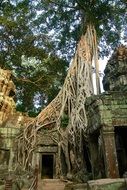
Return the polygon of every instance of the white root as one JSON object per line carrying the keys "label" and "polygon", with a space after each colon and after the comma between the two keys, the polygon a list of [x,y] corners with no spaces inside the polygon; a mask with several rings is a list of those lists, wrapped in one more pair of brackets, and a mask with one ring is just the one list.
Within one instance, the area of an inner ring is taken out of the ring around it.
{"label": "white root", "polygon": [[[96,34],[95,30],[93,26],[89,25],[85,34],[81,38],[77,46],[77,49],[66,78],[64,84],[62,88],[56,97],[38,116],[31,126],[26,126],[24,132],[19,140],[23,138],[24,140],[22,144],[19,143],[20,145],[19,149],[22,149],[22,154],[25,152],[24,160],[23,164],[24,164],[26,168],[31,157],[30,155],[36,147],[37,143],[37,138],[39,138],[39,131],[45,134],[44,129],[47,125],[47,129],[54,128],[58,131],[59,135],[59,141],[54,139],[55,144],[57,141],[59,149],[62,149],[65,155],[66,161],[68,168],[68,172],[71,172],[70,162],[69,155],[69,151],[68,144],[70,144],[75,157],[75,162],[78,171],[81,167],[82,161],[82,134],[85,134],[86,129],[87,125],[87,120],[85,107],[84,105],[87,97],[93,94],[92,73],[92,61],[94,56],[97,61],[97,46],[95,38],[96,38]],[[66,112],[67,117],[68,115],[69,121],[65,131],[61,126],[61,119]],[[47,133],[51,130],[47,130]],[[59,168],[61,164],[59,163]],[[20,156],[20,153],[17,154]],[[61,172],[60,167],[59,170]],[[50,135],[51,137],[51,132]],[[52,138],[53,140],[53,135]],[[59,153],[60,155],[60,150]]]}

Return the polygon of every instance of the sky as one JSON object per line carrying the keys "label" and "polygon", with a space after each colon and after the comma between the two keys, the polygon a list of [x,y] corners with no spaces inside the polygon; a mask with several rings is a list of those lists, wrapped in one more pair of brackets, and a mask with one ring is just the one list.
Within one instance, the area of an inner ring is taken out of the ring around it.
{"label": "sky", "polygon": [[[108,61],[109,57],[105,57],[104,59],[99,59],[99,69],[102,74],[104,74],[104,70]],[[105,91],[103,89],[102,81],[103,77],[103,76],[101,76],[100,79],[100,84],[101,92]]]}
{"label": "sky", "polygon": [[[113,52],[113,50],[108,57],[104,57],[104,59],[99,59],[99,71],[103,74],[104,74],[104,70],[108,61],[110,58]],[[100,77],[100,84],[101,92],[104,92],[102,81],[103,77],[104,76]],[[93,77],[94,91],[95,95],[96,93],[96,87],[95,74]],[[126,46],[127,46],[127,40],[125,39],[126,40],[121,40],[121,44],[122,44]]]}

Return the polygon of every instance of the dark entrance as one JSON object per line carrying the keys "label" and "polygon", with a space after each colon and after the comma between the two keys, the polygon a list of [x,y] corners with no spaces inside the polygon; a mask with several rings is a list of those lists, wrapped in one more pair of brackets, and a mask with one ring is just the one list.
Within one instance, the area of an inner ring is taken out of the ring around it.
{"label": "dark entrance", "polygon": [[90,161],[90,153],[88,148],[84,142],[83,148],[84,152],[83,156],[84,154],[84,159],[86,164],[86,168],[88,173],[92,173],[92,169]]}
{"label": "dark entrance", "polygon": [[42,178],[48,178],[52,179],[53,177],[53,164],[54,158],[53,160],[53,155],[42,155],[42,167],[41,174]]}
{"label": "dark entrance", "polygon": [[116,127],[115,130],[115,138],[116,146],[117,158],[118,162],[119,172],[120,177],[123,177],[123,175],[127,170],[127,128],[123,127]]}

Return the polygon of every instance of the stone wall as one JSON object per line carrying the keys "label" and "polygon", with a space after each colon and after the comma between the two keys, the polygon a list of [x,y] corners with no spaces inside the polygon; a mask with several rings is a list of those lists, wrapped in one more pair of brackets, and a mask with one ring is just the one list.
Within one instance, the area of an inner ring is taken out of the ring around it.
{"label": "stone wall", "polygon": [[13,114],[14,111],[16,106],[14,100],[13,101],[13,97],[15,94],[15,86],[11,78],[11,71],[7,70],[4,70],[0,68],[0,124],[1,124],[7,119],[9,115]]}
{"label": "stone wall", "polygon": [[127,91],[127,47],[125,46],[119,46],[121,47],[117,48],[109,60],[104,71],[105,77],[104,75],[103,82],[104,90],[107,91]]}
{"label": "stone wall", "polygon": [[65,190],[125,190],[127,186],[127,184],[126,184],[124,179],[119,179],[119,178],[117,179],[107,179],[93,180],[86,182],[88,183],[81,184],[83,183],[77,184],[73,184],[75,183],[68,182],[64,189]]}
{"label": "stone wall", "polygon": [[[117,48],[109,60],[104,71],[105,75],[103,79],[103,84],[104,88],[107,92],[104,93],[97,96],[92,96],[88,98],[85,105],[88,119],[87,134],[91,160],[92,170],[92,174],[94,179],[98,178],[107,177],[116,178],[123,175],[120,169],[120,164],[121,154],[119,150],[118,144],[120,138],[124,138],[124,130],[126,133],[127,125],[127,47],[123,46],[119,46],[121,47]],[[126,160],[127,155],[123,154]],[[102,163],[101,166],[97,163]],[[121,147],[125,149],[127,147]],[[103,176],[103,172],[106,174]],[[124,143],[126,144],[126,140]],[[125,160],[121,161],[122,162]]]}
{"label": "stone wall", "polygon": [[[118,92],[114,91],[116,92],[110,92],[101,94],[101,95],[89,97],[86,102],[86,108],[88,121],[87,134],[89,140],[88,141],[90,153],[92,168],[93,179],[94,178],[110,177],[112,178],[119,177],[117,154],[118,148],[115,143],[115,130],[118,129],[124,129],[124,131],[127,127],[127,93]],[[98,163],[102,163],[101,165]]]}
{"label": "stone wall", "polygon": [[117,91],[113,92],[107,92],[97,96],[94,96],[87,98],[86,105],[85,103],[87,113],[88,121],[87,133],[91,133],[102,126],[122,126],[127,125],[127,93],[125,93]]}

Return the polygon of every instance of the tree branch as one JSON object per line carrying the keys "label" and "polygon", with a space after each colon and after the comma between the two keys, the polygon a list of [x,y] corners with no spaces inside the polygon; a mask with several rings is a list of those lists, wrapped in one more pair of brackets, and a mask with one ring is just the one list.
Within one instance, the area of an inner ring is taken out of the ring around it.
{"label": "tree branch", "polygon": [[38,87],[40,86],[37,84],[37,83],[42,80],[43,77],[41,76],[40,78],[35,81],[33,81],[27,78],[20,78],[14,77],[15,80],[29,83],[33,84]]}

